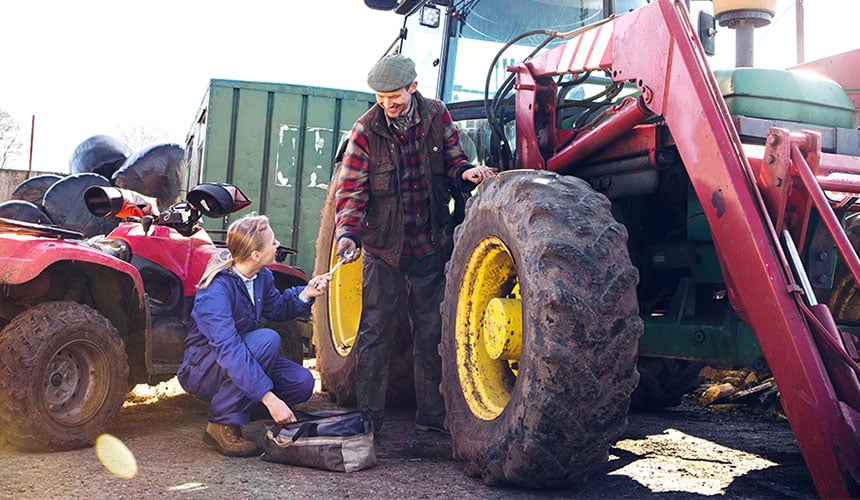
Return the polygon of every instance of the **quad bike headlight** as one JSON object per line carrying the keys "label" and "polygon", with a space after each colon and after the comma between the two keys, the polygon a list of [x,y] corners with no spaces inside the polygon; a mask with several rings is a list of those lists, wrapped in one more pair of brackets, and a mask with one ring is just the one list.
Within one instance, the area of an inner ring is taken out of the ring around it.
{"label": "quad bike headlight", "polygon": [[114,216],[119,218],[134,217],[140,218],[153,213],[152,203],[137,192],[114,187],[91,186],[84,191],[84,201],[88,210],[97,217],[106,218]]}

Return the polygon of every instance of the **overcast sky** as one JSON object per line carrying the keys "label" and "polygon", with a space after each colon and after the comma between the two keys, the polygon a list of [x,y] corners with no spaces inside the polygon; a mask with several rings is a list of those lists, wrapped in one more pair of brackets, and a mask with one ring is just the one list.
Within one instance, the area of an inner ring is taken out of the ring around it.
{"label": "overcast sky", "polygon": [[[239,1],[169,0],[128,1],[124,0],[0,0],[0,107],[14,116],[29,139],[31,117],[35,114],[34,170],[65,171],[69,157],[78,144],[94,134],[118,135],[118,131],[135,125],[164,130],[172,141],[183,144],[211,78],[276,82],[366,91],[365,78],[368,70],[395,38],[403,20],[393,13],[370,10],[361,0],[245,0]],[[20,164],[27,168],[26,145]]]}
{"label": "overcast sky", "polygon": [[[66,172],[69,155],[80,142],[97,133],[118,136],[120,131],[134,126],[165,131],[169,141],[183,144],[211,78],[217,78],[284,83],[366,91],[365,74],[395,38],[403,20],[393,13],[370,10],[361,0],[244,0],[239,2],[192,0],[150,0],[146,2],[121,0],[0,0],[0,107],[13,115],[24,131],[25,147],[15,166],[26,169],[31,117],[35,116],[33,170]],[[827,28],[807,27],[807,60],[860,46],[856,25],[860,16],[860,0],[805,0],[808,23],[826,19]],[[756,54],[756,63],[778,60],[792,61],[795,51],[793,42],[757,31],[756,46],[767,54]],[[794,28],[794,0],[778,0],[775,23],[790,34]],[[821,8],[834,10],[825,17]]]}

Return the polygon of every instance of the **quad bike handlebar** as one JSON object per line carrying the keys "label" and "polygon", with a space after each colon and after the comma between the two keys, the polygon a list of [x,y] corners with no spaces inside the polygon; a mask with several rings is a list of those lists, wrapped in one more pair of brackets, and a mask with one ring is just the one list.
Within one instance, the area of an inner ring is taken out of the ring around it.
{"label": "quad bike handlebar", "polygon": [[109,186],[92,186],[86,189],[84,196],[85,206],[94,216],[103,218],[114,217],[124,219],[131,218],[139,220],[145,225],[147,231],[152,224],[168,226],[187,236],[193,233],[195,225],[203,214],[212,218],[219,218],[238,211],[251,204],[250,199],[236,186],[224,183],[203,183],[190,190],[185,200],[174,203],[165,210],[159,212],[152,200],[135,191]]}

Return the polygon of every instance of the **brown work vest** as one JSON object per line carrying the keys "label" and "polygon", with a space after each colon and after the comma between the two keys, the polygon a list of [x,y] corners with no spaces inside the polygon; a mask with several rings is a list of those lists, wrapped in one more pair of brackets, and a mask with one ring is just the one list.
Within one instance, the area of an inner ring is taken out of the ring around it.
{"label": "brown work vest", "polygon": [[[370,178],[370,192],[362,229],[361,239],[363,248],[396,268],[399,264],[405,238],[403,229],[404,219],[400,189],[401,158],[382,108],[376,104],[357,120],[367,129]],[[446,228],[452,222],[449,207],[454,185],[447,173],[444,158],[443,116],[444,106],[440,101],[425,98],[416,92],[412,95],[420,117],[420,133],[419,137],[420,167],[430,189],[430,239],[438,250],[448,239]]]}

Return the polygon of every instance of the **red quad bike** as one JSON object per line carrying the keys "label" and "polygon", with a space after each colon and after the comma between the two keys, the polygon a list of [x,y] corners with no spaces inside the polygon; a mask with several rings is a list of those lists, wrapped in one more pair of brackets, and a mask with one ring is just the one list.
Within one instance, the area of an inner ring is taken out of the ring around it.
{"label": "red quad bike", "polygon": [[[207,183],[190,190],[186,199],[155,215],[144,197],[132,191],[111,187],[93,186],[84,192],[87,208],[98,217],[119,217],[123,221],[106,236],[85,240],[81,233],[65,229],[0,218],[0,394],[0,439],[23,451],[67,450],[89,446],[110,426],[123,404],[127,391],[138,383],[156,383],[174,376],[181,361],[197,284],[211,257],[222,249],[198,223],[202,215],[220,219],[251,204],[235,185]],[[282,354],[300,363],[303,356],[302,338],[309,338],[310,318],[299,318],[293,321],[267,325],[282,333]],[[306,284],[307,276],[300,270],[281,263],[294,250],[282,247],[272,268],[279,289]]]}

